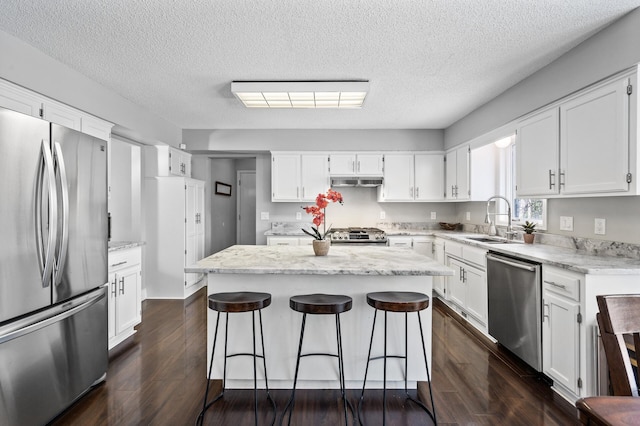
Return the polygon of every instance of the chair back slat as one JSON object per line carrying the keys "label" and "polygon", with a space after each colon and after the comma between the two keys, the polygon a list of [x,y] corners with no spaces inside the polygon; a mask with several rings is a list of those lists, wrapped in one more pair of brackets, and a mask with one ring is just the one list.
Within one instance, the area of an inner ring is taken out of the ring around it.
{"label": "chair back slat", "polygon": [[[637,354],[640,349],[640,295],[610,295],[606,296],[597,296],[597,301],[600,312],[596,316],[608,365],[611,383],[614,395],[619,396],[639,396],[637,373]],[[629,355],[631,351],[633,358]]]}

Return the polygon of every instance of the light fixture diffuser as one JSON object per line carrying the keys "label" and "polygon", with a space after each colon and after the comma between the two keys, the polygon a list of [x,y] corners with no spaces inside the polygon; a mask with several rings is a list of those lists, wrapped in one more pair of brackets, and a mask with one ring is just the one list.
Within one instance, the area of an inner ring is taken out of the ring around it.
{"label": "light fixture diffuser", "polygon": [[369,88],[369,81],[235,81],[231,83],[231,92],[248,108],[325,108],[356,109],[361,108]]}

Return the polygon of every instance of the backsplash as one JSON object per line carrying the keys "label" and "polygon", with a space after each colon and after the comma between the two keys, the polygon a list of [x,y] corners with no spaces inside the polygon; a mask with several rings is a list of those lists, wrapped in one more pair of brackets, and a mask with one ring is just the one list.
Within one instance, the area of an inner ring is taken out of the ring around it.
{"label": "backsplash", "polygon": [[[591,255],[631,258],[632,259],[640,259],[640,245],[636,244],[579,237],[573,237],[541,232],[535,232],[535,244],[543,244],[572,249],[579,250]],[[386,230],[442,231],[438,222],[378,222],[375,226]],[[271,231],[279,234],[300,233],[303,226],[308,230],[312,224],[299,222],[272,222]],[[488,234],[488,225],[462,224],[458,232]],[[497,232],[499,236],[505,237],[506,227],[497,226]],[[522,232],[518,232],[513,239],[522,240]]]}

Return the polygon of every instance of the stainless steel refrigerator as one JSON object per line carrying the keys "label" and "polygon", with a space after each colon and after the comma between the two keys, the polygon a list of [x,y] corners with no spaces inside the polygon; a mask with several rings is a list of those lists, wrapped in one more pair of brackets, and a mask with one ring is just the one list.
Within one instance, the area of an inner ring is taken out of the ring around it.
{"label": "stainless steel refrigerator", "polygon": [[41,425],[50,421],[106,375],[108,360],[107,301],[107,149],[106,142],[70,129],[26,115],[0,108],[0,423],[11,425]]}

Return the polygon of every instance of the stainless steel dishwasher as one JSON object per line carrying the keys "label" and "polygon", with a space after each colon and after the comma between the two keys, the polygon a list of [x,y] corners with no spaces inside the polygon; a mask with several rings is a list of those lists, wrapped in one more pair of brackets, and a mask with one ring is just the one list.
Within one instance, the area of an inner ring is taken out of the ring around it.
{"label": "stainless steel dishwasher", "polygon": [[488,307],[488,331],[498,342],[539,372],[542,370],[542,339],[541,330],[542,326],[541,307],[542,290],[541,279],[541,268],[540,264],[494,252],[489,251],[487,255]]}

